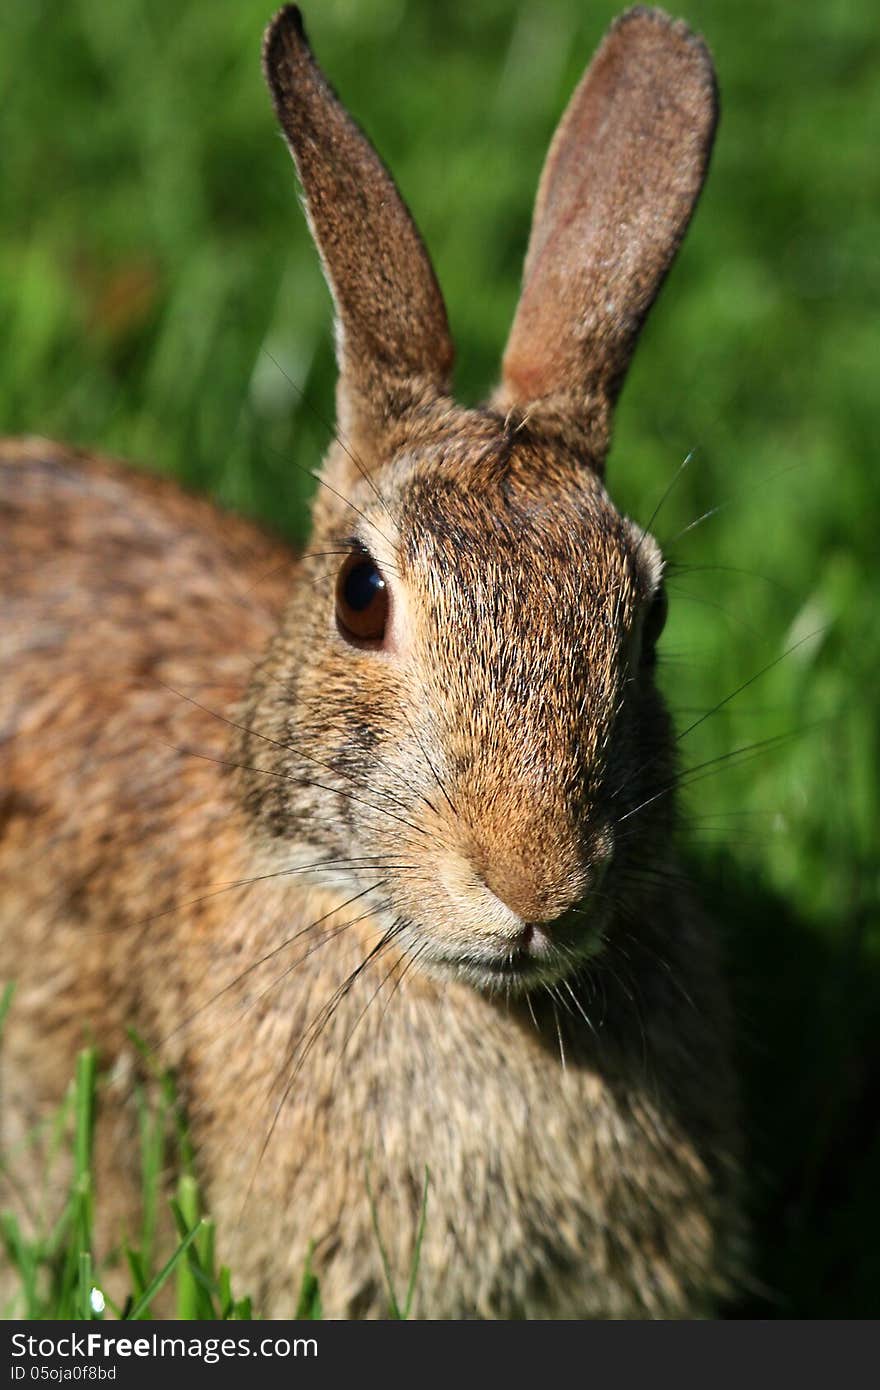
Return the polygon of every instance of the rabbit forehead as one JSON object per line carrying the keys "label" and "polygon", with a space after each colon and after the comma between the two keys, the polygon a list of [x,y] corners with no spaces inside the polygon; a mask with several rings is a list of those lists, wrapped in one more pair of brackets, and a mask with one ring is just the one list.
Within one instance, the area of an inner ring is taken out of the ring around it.
{"label": "rabbit forehead", "polygon": [[617,511],[598,477],[589,468],[564,461],[537,448],[498,448],[475,463],[448,455],[427,470],[424,459],[401,461],[395,505],[400,571],[417,590],[424,587],[435,603],[440,595],[466,609],[477,610],[488,601],[497,612],[509,600],[515,611],[527,602],[538,607],[563,605],[582,619],[588,611],[614,611],[616,626],[625,623],[638,596],[656,586],[657,550]]}
{"label": "rabbit forehead", "polygon": [[[530,779],[558,781],[561,749],[575,738],[583,753],[609,726],[618,703],[635,611],[646,586],[631,525],[612,506],[598,479],[569,472],[567,479],[529,476],[525,465],[485,476],[478,492],[473,479],[444,469],[410,482],[398,500],[399,571],[411,654],[421,680],[436,693],[438,716],[466,747],[475,728],[481,728],[494,749],[495,778],[486,767],[481,778],[519,785],[508,762],[520,763],[523,748],[529,746]],[[515,793],[510,788],[502,799],[507,805]]]}

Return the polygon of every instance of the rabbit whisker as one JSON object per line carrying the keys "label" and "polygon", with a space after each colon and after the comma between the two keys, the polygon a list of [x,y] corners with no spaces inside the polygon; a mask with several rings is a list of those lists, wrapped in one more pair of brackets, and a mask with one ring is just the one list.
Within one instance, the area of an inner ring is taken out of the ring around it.
{"label": "rabbit whisker", "polygon": [[[384,1006],[381,1016],[383,1020],[397,991],[406,975],[426,953],[429,947],[426,942],[414,952],[406,957],[404,969],[395,981]],[[405,924],[401,923],[401,931]]]}
{"label": "rabbit whisker", "polygon": [[599,1035],[595,1026],[577,996],[569,980],[566,978],[560,982],[570,996],[578,1012],[586,1024],[593,1035],[598,1039]]}
{"label": "rabbit whisker", "polygon": [[[818,629],[801,638],[764,666],[676,735],[675,742],[677,744],[725,707],[752,685],[777,666],[805,643],[813,639],[825,629]],[[612,800],[619,796],[632,781],[656,762],[658,758],[665,755],[665,749],[641,764],[611,795]]]}
{"label": "rabbit whisker", "polygon": [[680,742],[703,723],[728,704],[806,643],[823,634],[825,629],[821,628],[810,632],[801,638],[753,675],[677,735],[675,742]]}
{"label": "rabbit whisker", "polygon": [[363,889],[339,906],[333,908],[274,947],[248,966],[176,1026],[157,1046],[160,1046],[174,1037],[208,1009],[259,968],[308,933],[321,925],[336,913],[344,910],[363,898],[367,894],[382,888],[385,883],[380,883]]}
{"label": "rabbit whisker", "polygon": [[369,518],[363,510],[358,507],[348,498],[331,485],[321,474],[299,463],[294,459],[276,449],[265,446],[269,451],[284,462],[285,466],[293,466],[306,476],[322,486],[345,505],[362,518],[364,522],[383,538],[391,549],[396,553],[397,547],[378,525]]}
{"label": "rabbit whisker", "polygon": [[673,780],[613,822],[616,827],[658,800],[680,789],[690,787],[721,770],[720,766],[738,758],[737,766],[771,747],[786,743],[806,730],[800,729],[772,736],[737,748],[683,770],[676,774]]}
{"label": "rabbit whisker", "polygon": [[[230,1027],[236,1024],[293,973],[296,969],[328,943],[333,941],[350,929],[375,915],[376,909],[371,907],[359,915],[338,925],[324,933],[278,975],[250,1000],[241,1007],[227,1025],[222,1025],[214,1036],[219,1036]],[[386,884],[375,885],[377,891]],[[313,930],[313,925],[305,930]]]}
{"label": "rabbit whisker", "polygon": [[[253,876],[233,880],[213,886],[198,897],[175,903],[144,918],[125,923],[126,929],[139,929],[173,913],[186,911],[214,898],[234,890],[277,878],[305,873],[312,873],[327,869],[353,868],[360,872],[386,872],[390,869],[412,870],[415,866],[405,865],[389,865],[381,862],[383,856],[374,856],[378,862],[357,862],[346,858],[317,860],[305,865],[296,865]],[[117,928],[109,928],[104,931],[115,931]]]}
{"label": "rabbit whisker", "polygon": [[357,1028],[389,979],[399,971],[401,971],[391,990],[381,1017],[383,1017],[399,986],[405,976],[425,949],[423,944],[413,956],[400,955],[396,958],[391,967],[382,977],[378,984],[357,1016],[352,1026],[344,1038],[334,1065],[333,1073],[334,1077],[339,1066]]}
{"label": "rabbit whisker", "polygon": [[[221,1025],[212,1037],[217,1038],[231,1027],[238,1023],[247,1013],[291,975],[296,968],[325,945],[335,940],[346,931],[374,915],[375,909],[371,908],[325,933],[299,957],[250,1001],[226,1024]],[[189,1110],[190,1116],[197,1116],[202,1112],[197,1106]],[[273,1089],[283,1073],[278,1073],[272,1084]],[[380,911],[386,910],[389,904],[379,906]],[[311,930],[318,923],[314,923],[304,930]],[[317,1042],[318,1034],[312,1041]],[[252,1180],[257,1176],[255,1170]],[[245,1201],[250,1192],[249,1187]],[[323,917],[320,921],[327,920]]]}
{"label": "rabbit whisker", "polygon": [[549,984],[545,984],[544,988],[550,997],[553,1017],[555,1025],[560,1057],[560,1061],[563,1071],[567,1071],[566,1057],[559,1017],[557,1009],[557,996]]}
{"label": "rabbit whisker", "polygon": [[219,765],[274,777],[297,786],[308,787],[327,791],[368,808],[378,814],[397,821],[418,834],[427,835],[425,828],[388,810],[386,807],[378,806],[341,788],[329,786],[310,779],[298,777],[272,769],[268,769],[227,759],[222,759],[195,749],[166,744],[187,756],[191,756],[215,763]]}
{"label": "rabbit whisker", "polygon": [[[364,786],[362,782],[351,774],[305,752],[285,742],[274,739],[249,726],[244,725],[204,705],[161,681],[157,681],[163,688],[212,717],[245,734],[256,737],[262,741],[323,768],[337,775],[341,775],[358,787]],[[390,793],[385,793],[388,799],[405,810],[405,804]]]}
{"label": "rabbit whisker", "polygon": [[[624,929],[622,933],[638,950],[647,953],[664,971],[683,999],[692,1010],[700,1012],[693,998],[682,983],[678,973],[674,969],[670,963],[653,945],[640,936],[631,931]],[[624,915],[625,919],[634,926],[639,926],[632,912]],[[628,959],[621,946],[620,952]]]}
{"label": "rabbit whisker", "polygon": [[524,996],[527,1008],[536,1031],[540,1035],[541,1031],[538,1022],[534,1009],[531,993],[527,992]]}
{"label": "rabbit whisker", "polygon": [[725,605],[703,595],[690,592],[679,585],[668,582],[667,589],[678,596],[676,602],[680,600],[687,602],[696,603],[713,609],[723,615],[728,622],[743,632],[760,641],[761,633],[757,629],[732,612]]}
{"label": "rabbit whisker", "polygon": [[704,522],[730,506],[748,491],[757,490],[797,469],[805,467],[808,461],[804,459],[799,461],[758,480],[757,484],[750,484],[748,488],[744,487],[735,491],[715,507],[708,510],[686,526],[669,541],[663,543],[664,550],[673,546],[686,535]]}
{"label": "rabbit whisker", "polygon": [[637,559],[643,543],[652,530],[654,524],[662,508],[695,455],[695,449],[691,449],[677,468],[655,507],[646,525],[642,528],[640,538],[635,553],[635,558]]}
{"label": "rabbit whisker", "polygon": [[788,598],[797,598],[795,591],[788,586],[762,572],[742,567],[718,564],[692,564],[675,560],[667,560],[666,565],[667,573],[685,576],[690,574],[723,572],[760,580]]}
{"label": "rabbit whisker", "polygon": [[[339,445],[367,483],[388,515],[392,515],[384,498],[361,461],[341,435],[340,431],[318,410],[302,388],[289,375],[270,351],[264,345],[261,350],[272,362],[294,391],[296,391],[301,401]],[[340,499],[347,502],[345,498]]]}
{"label": "rabbit whisker", "polygon": [[446,787],[438,771],[423,744],[408,714],[404,710],[404,716],[420,748],[428,766],[436,782],[450,809],[457,818],[459,814],[457,808],[452,800]]}
{"label": "rabbit whisker", "polygon": [[333,1017],[339,1005],[363,973],[397,935],[397,925],[393,924],[383,934],[376,944],[336,990],[298,1037],[293,1049],[276,1075],[269,1092],[269,1097],[295,1061],[295,1065],[287,1080],[271,1120],[268,1131],[263,1141],[245,1196],[245,1203],[249,1199],[257,1173],[277,1127],[283,1109],[302,1068],[324,1029]]}

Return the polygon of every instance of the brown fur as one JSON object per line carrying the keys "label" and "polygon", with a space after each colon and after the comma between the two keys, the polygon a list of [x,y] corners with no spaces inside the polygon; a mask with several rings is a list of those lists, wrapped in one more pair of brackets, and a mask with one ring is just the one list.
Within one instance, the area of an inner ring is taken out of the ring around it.
{"label": "brown fur", "polygon": [[[0,684],[2,971],[20,981],[4,1063],[7,1132],[19,1137],[59,1098],[76,1049],[93,1028],[115,1080],[105,1095],[101,1177],[110,1245],[134,1206],[125,1028],[133,1023],[178,1076],[223,1254],[266,1316],[290,1315],[309,1241],[329,1315],[381,1314],[387,1302],[365,1177],[399,1288],[407,1282],[426,1168],[431,1180],[416,1303],[422,1317],[706,1315],[740,1275],[737,1140],[724,1003],[712,933],[674,867],[674,747],[643,626],[663,576],[657,545],[616,511],[600,479],[610,407],[636,333],[679,242],[706,168],[710,71],[704,48],[656,12],[637,12],[617,24],[557,134],[542,187],[520,311],[495,406],[465,411],[445,395],[451,356],[445,312],[425,251],[389,176],[316,68],[292,6],[269,28],[266,75],[298,167],[340,320],[340,414],[346,437],[330,451],[315,506],[312,544],[298,565],[275,541],[164,484],[39,441],[11,442],[0,451],[4,671]],[[391,592],[388,636],[379,646],[352,646],[334,620],[334,576],[353,546],[373,555]],[[667,176],[655,177],[650,135],[658,109]],[[568,277],[583,300],[553,297],[550,282]],[[611,264],[626,220],[624,272],[595,270]],[[581,235],[554,234],[573,217]],[[537,365],[518,367],[525,342]]]}
{"label": "brown fur", "polygon": [[717,89],[711,57],[702,41],[679,22],[672,22],[661,12],[636,6],[615,22],[574,94],[554,138],[540,182],[525,269],[523,293],[505,352],[502,402],[531,402],[532,414],[566,417],[582,429],[596,465],[601,467],[607,447],[611,413],[628,366],[639,331],[684,236],[705,179],[718,117]]}

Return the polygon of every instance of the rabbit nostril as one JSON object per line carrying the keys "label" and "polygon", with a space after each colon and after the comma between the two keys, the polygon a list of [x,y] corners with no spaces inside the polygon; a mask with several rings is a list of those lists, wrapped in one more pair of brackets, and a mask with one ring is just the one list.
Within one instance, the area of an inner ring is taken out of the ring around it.
{"label": "rabbit nostril", "polygon": [[525,923],[518,936],[516,944],[518,949],[540,953],[552,947],[558,937],[564,934],[571,924],[571,914],[566,912],[551,920],[539,922],[535,921]]}

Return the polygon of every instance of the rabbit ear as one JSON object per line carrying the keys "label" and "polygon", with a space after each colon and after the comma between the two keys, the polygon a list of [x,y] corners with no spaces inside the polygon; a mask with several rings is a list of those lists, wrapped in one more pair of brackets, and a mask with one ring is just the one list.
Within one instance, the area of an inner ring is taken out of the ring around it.
{"label": "rabbit ear", "polygon": [[338,398],[341,429],[362,447],[380,442],[384,427],[414,400],[446,389],[454,355],[443,299],[422,240],[389,173],[368,140],[337,99],[310,52],[298,7],[288,4],[274,18],[266,31],[263,50],[264,71],[276,112],[302,182],[308,219],[335,303],[339,379]]}
{"label": "rabbit ear", "polygon": [[705,178],[717,120],[717,95],[712,59],[702,41],[660,11],[636,7],[613,24],[576,91],[553,139],[539,186],[520,302],[506,349],[497,404],[502,408],[521,407],[538,417],[543,413],[585,435],[595,466],[600,469],[609,443],[611,412],[633,353],[639,330],[683,238]]}

